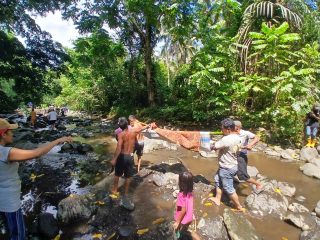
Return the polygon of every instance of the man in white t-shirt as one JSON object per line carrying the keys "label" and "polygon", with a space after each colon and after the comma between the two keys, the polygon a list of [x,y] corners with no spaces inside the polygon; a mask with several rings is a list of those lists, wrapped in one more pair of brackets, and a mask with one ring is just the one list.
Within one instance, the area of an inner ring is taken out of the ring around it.
{"label": "man in white t-shirt", "polygon": [[218,158],[219,162],[219,168],[214,178],[215,182],[216,190],[216,197],[210,198],[216,205],[220,206],[222,194],[222,191],[226,192],[229,196],[235,206],[235,209],[242,211],[245,209],[241,205],[233,184],[233,178],[237,173],[238,169],[238,165],[237,158],[241,145],[241,140],[239,136],[235,130],[235,125],[232,119],[229,118],[222,120],[221,125],[222,125],[221,129],[224,135],[222,139],[211,146],[212,150],[219,150]]}
{"label": "man in white t-shirt", "polygon": [[[251,150],[253,146],[259,142],[260,138],[252,132],[248,131],[242,129],[242,123],[239,121],[234,121],[235,125],[235,128],[241,139],[241,148],[240,152],[238,156],[238,171],[237,175],[239,179],[255,185],[257,191],[261,190],[262,186],[261,184],[254,179],[250,177],[247,171],[248,159],[247,154],[248,150]],[[249,142],[249,140],[253,140]]]}
{"label": "man in white t-shirt", "polygon": [[51,109],[48,114],[47,117],[52,130],[56,129],[55,128],[55,124],[57,120],[58,116],[58,115],[54,109]]}

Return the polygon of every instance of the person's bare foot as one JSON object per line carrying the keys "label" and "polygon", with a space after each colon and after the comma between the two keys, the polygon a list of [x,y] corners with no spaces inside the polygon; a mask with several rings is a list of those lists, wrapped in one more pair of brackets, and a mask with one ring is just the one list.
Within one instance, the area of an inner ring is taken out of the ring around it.
{"label": "person's bare foot", "polygon": [[215,205],[220,206],[221,202],[216,198],[215,197],[211,197],[207,199],[211,201],[215,204]]}
{"label": "person's bare foot", "polygon": [[232,208],[231,210],[235,212],[240,212],[245,213],[246,211],[247,210],[243,207],[241,206],[237,208]]}
{"label": "person's bare foot", "polygon": [[262,191],[262,186],[259,182],[257,185],[256,183],[256,190],[260,191],[261,189]]}

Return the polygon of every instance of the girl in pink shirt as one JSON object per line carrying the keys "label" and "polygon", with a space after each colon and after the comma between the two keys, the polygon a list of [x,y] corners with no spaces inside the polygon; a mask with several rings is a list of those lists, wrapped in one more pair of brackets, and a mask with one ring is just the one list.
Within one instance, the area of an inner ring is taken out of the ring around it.
{"label": "girl in pink shirt", "polygon": [[[180,234],[187,234],[189,233],[188,229],[193,220],[193,177],[192,173],[188,172],[184,172],[179,174],[179,189],[180,191],[177,197],[175,213],[174,217],[175,221],[173,227],[176,233],[178,239],[180,238]],[[196,232],[192,231],[191,234],[193,240],[200,240],[199,236]]]}

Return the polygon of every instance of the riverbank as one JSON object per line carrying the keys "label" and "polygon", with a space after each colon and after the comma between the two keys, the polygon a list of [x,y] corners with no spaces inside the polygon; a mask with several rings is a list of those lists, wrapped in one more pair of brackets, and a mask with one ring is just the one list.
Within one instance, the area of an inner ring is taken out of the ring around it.
{"label": "riverbank", "polygon": [[[217,168],[216,158],[212,157],[207,158],[161,139],[157,140],[146,139],[146,153],[143,158],[143,170],[134,178],[131,196],[137,207],[132,212],[120,207],[120,199],[110,198],[109,191],[113,177],[109,163],[116,144],[115,140],[111,135],[114,129],[113,121],[107,120],[90,120],[70,117],[63,120],[62,125],[65,130],[49,131],[45,129],[34,131],[25,127],[18,130],[15,137],[22,148],[31,148],[40,143],[65,135],[73,135],[78,144],[58,146],[43,158],[22,164],[20,171],[22,182],[23,208],[26,215],[30,239],[45,239],[43,231],[39,226],[44,226],[43,214],[51,212],[57,235],[62,239],[117,239],[117,235],[130,233],[133,239],[173,239],[173,233],[170,229],[173,214],[174,202],[177,191],[177,174],[188,169],[196,175],[195,194],[196,198],[195,209],[198,231],[204,239],[236,239],[233,233],[245,239],[312,239],[311,234],[317,239],[319,219],[315,215],[314,210],[320,198],[319,188],[320,181],[303,175],[299,168],[305,163],[301,159],[301,153],[296,150],[294,160],[282,159],[278,156],[267,156],[265,152],[269,149],[276,152],[287,151],[260,143],[249,156],[249,163],[255,167],[250,168],[251,175],[264,182],[265,190],[259,194],[253,193],[249,185],[242,183],[238,184],[237,190],[242,202],[246,204],[248,211],[244,214],[231,212],[228,200],[219,209],[207,200],[212,193],[212,177]],[[306,207],[297,206],[298,202]]]}

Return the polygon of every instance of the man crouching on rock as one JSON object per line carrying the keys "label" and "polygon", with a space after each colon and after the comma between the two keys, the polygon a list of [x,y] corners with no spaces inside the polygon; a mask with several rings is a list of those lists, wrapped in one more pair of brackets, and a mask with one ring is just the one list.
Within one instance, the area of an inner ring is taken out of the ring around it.
{"label": "man crouching on rock", "polygon": [[134,154],[136,138],[140,131],[136,131],[133,129],[128,130],[128,122],[125,117],[121,117],[118,122],[119,126],[122,130],[122,132],[118,134],[118,140],[117,147],[115,151],[114,156],[111,162],[112,165],[115,166],[115,174],[112,192],[112,195],[118,196],[118,186],[119,178],[123,175],[125,178],[125,189],[124,196],[121,202],[122,206],[130,210],[134,210],[134,204],[128,200],[128,195],[129,187],[131,180],[131,178],[134,174]]}

